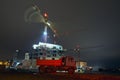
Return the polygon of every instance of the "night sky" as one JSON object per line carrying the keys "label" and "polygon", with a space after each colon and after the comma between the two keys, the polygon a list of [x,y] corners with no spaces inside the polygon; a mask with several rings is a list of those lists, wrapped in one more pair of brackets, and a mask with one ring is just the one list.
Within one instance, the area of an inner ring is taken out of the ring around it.
{"label": "night sky", "polygon": [[[27,22],[25,21],[25,17],[30,15],[25,15],[25,14],[28,10],[29,9],[35,5],[40,9],[41,13],[47,12],[49,15],[49,20],[53,23],[56,30],[57,30],[58,36],[56,37],[57,43],[63,45],[63,47],[69,50],[73,49],[77,46],[80,46],[80,59],[84,61],[87,61],[89,65],[108,66],[120,66],[120,31],[119,33],[120,27],[120,1],[118,0],[1,0],[0,3],[0,60],[5,59],[11,59],[15,53],[15,50],[19,49],[21,54],[23,54],[27,51],[29,52],[31,49],[33,44],[37,44],[41,40],[41,36],[43,32],[44,27],[43,23],[38,22],[33,20],[33,22]],[[66,53],[66,55],[70,55],[75,57],[76,59],[79,55],[77,54],[72,51],[67,51],[70,53]],[[52,32],[49,28],[48,30],[49,34],[49,38],[51,38]],[[52,39],[48,39],[48,42],[52,42]]]}

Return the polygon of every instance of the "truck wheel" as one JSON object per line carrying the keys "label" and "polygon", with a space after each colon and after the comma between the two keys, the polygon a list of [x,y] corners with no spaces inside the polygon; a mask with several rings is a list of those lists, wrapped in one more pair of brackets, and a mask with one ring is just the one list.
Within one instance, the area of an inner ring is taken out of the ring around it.
{"label": "truck wheel", "polygon": [[49,73],[51,73],[51,69],[50,68],[46,68],[46,72]]}
{"label": "truck wheel", "polygon": [[46,72],[51,73],[55,73],[56,71],[57,70],[53,67],[49,68],[46,68]]}
{"label": "truck wheel", "polygon": [[56,73],[56,68],[53,68],[52,71],[52,73]]}
{"label": "truck wheel", "polygon": [[43,67],[39,67],[39,73],[44,73],[45,72],[45,68]]}
{"label": "truck wheel", "polygon": [[74,69],[70,68],[69,70],[68,68],[68,72],[69,74],[73,74],[74,73]]}

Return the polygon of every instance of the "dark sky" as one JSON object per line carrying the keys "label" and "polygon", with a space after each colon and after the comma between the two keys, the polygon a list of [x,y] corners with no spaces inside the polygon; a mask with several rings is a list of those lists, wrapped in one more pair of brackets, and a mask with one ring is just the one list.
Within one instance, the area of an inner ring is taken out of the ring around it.
{"label": "dark sky", "polygon": [[[0,3],[0,58],[3,59],[7,59],[12,58],[14,54],[16,49],[18,49],[22,52],[29,51],[34,43],[38,43],[41,39],[41,37],[44,26],[42,23],[34,22],[26,22],[25,19],[25,12],[31,7],[32,7],[34,3],[40,10],[42,12],[47,12],[49,15],[49,20],[51,20],[54,24],[56,29],[59,36],[57,37],[58,41],[58,45],[59,43],[65,47],[63,48],[72,49],[76,47],[76,45],[80,45],[81,51],[80,56],[81,60],[87,61],[90,65],[94,65],[95,64],[109,66],[109,65],[114,66],[120,66],[120,36],[120,31],[119,33],[120,27],[120,1],[118,0],[1,0]],[[70,52],[66,55],[71,55],[75,57],[79,55],[69,51]]]}

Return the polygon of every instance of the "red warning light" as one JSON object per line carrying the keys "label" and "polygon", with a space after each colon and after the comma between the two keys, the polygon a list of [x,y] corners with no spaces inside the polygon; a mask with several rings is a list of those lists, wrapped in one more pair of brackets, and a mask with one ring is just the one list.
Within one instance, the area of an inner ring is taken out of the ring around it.
{"label": "red warning light", "polygon": [[48,18],[48,14],[46,13],[44,13],[44,17],[47,18]]}
{"label": "red warning light", "polygon": [[46,13],[44,13],[43,16],[45,20],[46,23],[48,20],[48,14]]}

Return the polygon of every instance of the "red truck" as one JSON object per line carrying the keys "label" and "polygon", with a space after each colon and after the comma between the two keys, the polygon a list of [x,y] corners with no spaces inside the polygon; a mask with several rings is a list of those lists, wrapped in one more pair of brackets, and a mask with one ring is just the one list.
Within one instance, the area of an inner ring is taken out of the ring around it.
{"label": "red truck", "polygon": [[37,62],[36,63],[38,67],[39,65],[39,72],[50,72],[63,71],[68,71],[68,73],[74,73],[76,68],[76,63],[73,57],[69,56],[64,56],[59,59],[57,60],[52,60],[40,59],[40,58],[36,60]]}
{"label": "red truck", "polygon": [[47,43],[39,42],[39,44],[37,44],[33,45],[33,49],[36,51],[33,53],[37,55],[37,58],[35,58],[36,60],[36,65],[38,66],[39,70],[39,72],[49,72],[64,71],[68,71],[68,73],[74,73],[76,68],[76,63],[73,57],[69,56],[64,56],[63,54],[64,50],[62,46],[57,44],[53,44]]}

